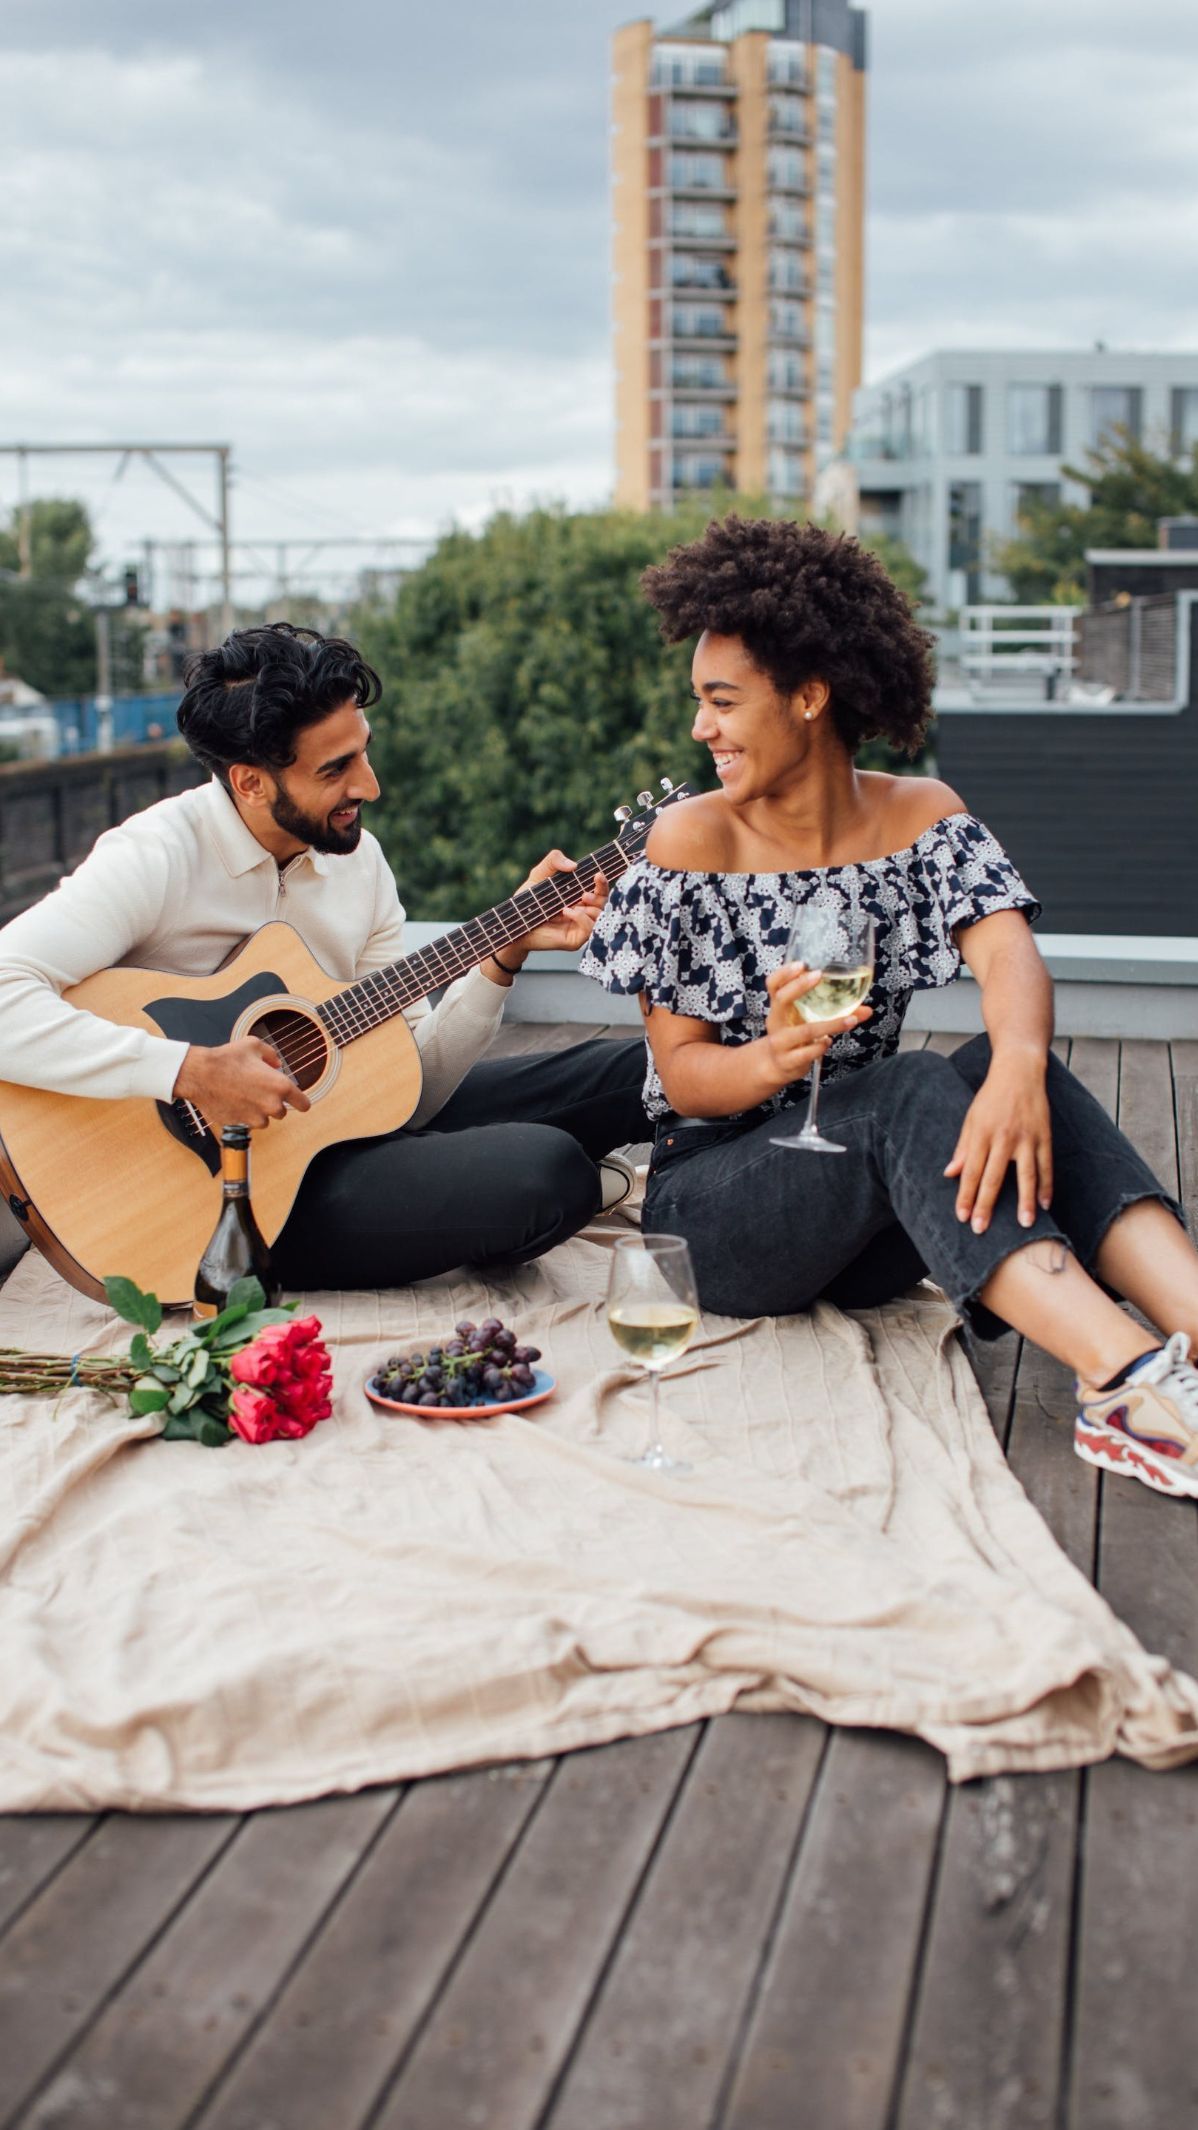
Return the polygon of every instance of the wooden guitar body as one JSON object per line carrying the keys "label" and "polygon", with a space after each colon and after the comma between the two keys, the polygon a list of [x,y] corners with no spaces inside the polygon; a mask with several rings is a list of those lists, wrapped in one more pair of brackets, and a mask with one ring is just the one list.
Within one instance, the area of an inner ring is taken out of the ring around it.
{"label": "wooden guitar body", "polygon": [[[158,1296],[164,1307],[190,1305],[196,1266],[216,1224],[220,1203],[218,1142],[187,1105],[65,1096],[0,1081],[0,1188],[32,1239],[70,1284],[102,1300],[104,1277],[120,1273]],[[253,1211],[267,1241],[273,1243],[285,1223],[311,1160],[332,1143],[383,1135],[404,1125],[420,1100],[421,1069],[416,1042],[401,1015],[337,1045],[314,1010],[345,988],[327,975],[291,926],[274,922],[255,933],[218,973],[199,979],[126,966],[98,973],[64,994],[69,1003],[110,1021],[178,1040],[213,1045],[253,1032],[278,1047],[312,1102],[308,1113],[293,1111],[253,1136],[251,1182]]]}

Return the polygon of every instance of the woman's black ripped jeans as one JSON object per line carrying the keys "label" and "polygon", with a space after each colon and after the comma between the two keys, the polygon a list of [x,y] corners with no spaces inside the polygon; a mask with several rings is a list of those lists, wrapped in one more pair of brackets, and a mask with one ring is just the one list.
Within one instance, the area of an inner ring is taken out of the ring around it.
{"label": "woman's black ripped jeans", "polygon": [[820,1127],[848,1150],[834,1157],[772,1146],[771,1136],[801,1121],[804,1104],[777,1115],[717,1123],[671,1123],[659,1127],[643,1218],[644,1230],[682,1235],[689,1242],[704,1308],[743,1316],[799,1312],[821,1297],[849,1309],[884,1303],[929,1273],[982,1337],[994,1337],[1007,1327],[976,1299],[1007,1255],[1037,1239],[1063,1241],[1088,1271],[1111,1221],[1136,1200],[1157,1199],[1181,1218],[1179,1209],[1094,1097],[1050,1055],[1047,1082],[1054,1146],[1053,1202],[1027,1229],[1018,1224],[1015,1173],[1009,1170],[984,1235],[956,1219],[957,1179],[944,1178],[966,1113],[990,1066],[990,1041],[982,1035],[947,1058],[924,1051],[898,1054],[834,1079],[821,1090]]}

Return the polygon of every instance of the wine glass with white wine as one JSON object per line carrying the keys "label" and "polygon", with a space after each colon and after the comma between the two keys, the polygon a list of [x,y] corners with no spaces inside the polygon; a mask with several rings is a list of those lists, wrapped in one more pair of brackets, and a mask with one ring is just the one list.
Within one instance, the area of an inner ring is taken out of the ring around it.
{"label": "wine glass with white wine", "polygon": [[619,1238],[614,1245],[607,1294],[607,1324],[618,1345],[648,1372],[651,1385],[651,1442],[639,1457],[628,1460],[648,1469],[684,1475],[692,1466],[667,1454],[660,1440],[659,1381],[661,1371],[689,1347],[699,1320],[697,1289],[688,1246],[683,1238],[667,1235]]}
{"label": "wine glass with white wine", "polygon": [[[787,963],[804,962],[810,972],[820,971],[820,981],[788,1009],[794,1025],[809,1024],[818,1033],[819,1024],[838,1019],[863,1002],[873,982],[875,954],[875,929],[873,919],[848,911],[840,913],[808,905],[799,907],[792,922],[786,953]],[[824,1137],[818,1130],[818,1105],[823,1054],[819,1055],[812,1068],[810,1102],[806,1120],[799,1133],[771,1138],[772,1145],[829,1153],[844,1153],[845,1147]]]}

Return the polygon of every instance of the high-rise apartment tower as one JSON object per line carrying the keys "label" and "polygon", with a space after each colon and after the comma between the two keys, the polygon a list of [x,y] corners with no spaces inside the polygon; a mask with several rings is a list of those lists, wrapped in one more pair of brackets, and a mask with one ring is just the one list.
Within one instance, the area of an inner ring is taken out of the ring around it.
{"label": "high-rise apartment tower", "polygon": [[794,502],[810,495],[816,472],[841,446],[861,375],[866,15],[842,0],[718,0],[668,31],[638,20],[615,33],[613,97],[614,327],[617,382],[617,502],[636,509],[665,508],[689,491],[720,486]]}

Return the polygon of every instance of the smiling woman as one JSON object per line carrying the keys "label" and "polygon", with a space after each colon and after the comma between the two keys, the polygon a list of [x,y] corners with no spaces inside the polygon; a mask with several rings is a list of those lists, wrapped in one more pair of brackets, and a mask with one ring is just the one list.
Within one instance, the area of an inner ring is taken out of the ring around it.
{"label": "smiling woman", "polygon": [[[689,1241],[703,1306],[738,1315],[799,1312],[821,1298],[860,1308],[890,1299],[929,1271],[983,1337],[1013,1326],[1071,1365],[1080,1379],[1076,1448],[1087,1461],[1129,1470],[1119,1430],[1150,1446],[1130,1467],[1159,1491],[1198,1494],[1198,1375],[1186,1355],[1198,1336],[1198,1261],[1167,1193],[1085,1089],[1051,1056],[1052,989],[1028,928],[1039,907],[993,836],[943,783],[858,770],[853,753],[871,735],[914,752],[930,717],[931,644],[901,592],[856,541],[792,521],[727,518],[644,574],[644,585],[669,640],[698,635],[692,666],[693,737],[710,751],[721,788],[676,806],[655,826],[645,859],[617,882],[582,965],[610,989],[640,995],[650,1052],[644,1101],[657,1126],[643,1226]],[[981,983],[987,1034],[951,1057],[896,1051],[911,992],[953,980],[964,958]],[[826,1141],[778,1136],[778,1114],[809,1106],[813,1071],[827,1056]],[[872,988],[850,1011],[812,1014],[826,971],[866,977]],[[824,968],[788,959],[788,939],[802,917]],[[1171,1336],[1157,1346],[1109,1297],[1122,1294]]]}

